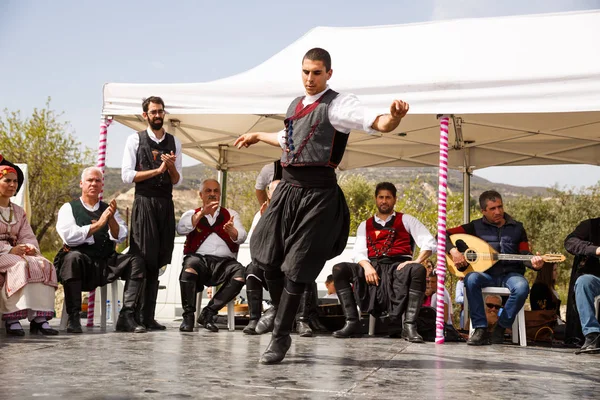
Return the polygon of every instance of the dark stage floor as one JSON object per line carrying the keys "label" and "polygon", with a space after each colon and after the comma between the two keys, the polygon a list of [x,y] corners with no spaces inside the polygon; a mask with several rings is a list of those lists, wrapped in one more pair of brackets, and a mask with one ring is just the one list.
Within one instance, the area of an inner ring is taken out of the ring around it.
{"label": "dark stage floor", "polygon": [[1,384],[0,399],[42,398],[47,399],[131,399],[194,398],[237,399],[241,398],[316,399],[509,399],[538,398],[575,399],[600,398],[600,355],[574,355],[572,349],[557,349],[508,345],[472,347],[463,344],[410,344],[402,340],[380,337],[340,340],[326,335],[303,339],[293,334],[293,346],[282,364],[271,366],[258,365],[257,360],[268,343],[270,336],[247,336],[240,331],[211,333],[203,329],[183,334],[177,330],[178,322],[171,322],[167,331],[142,334],[127,334],[111,332],[101,333],[98,328],[80,335],[62,333],[56,337],[29,336],[13,338],[0,333]]}

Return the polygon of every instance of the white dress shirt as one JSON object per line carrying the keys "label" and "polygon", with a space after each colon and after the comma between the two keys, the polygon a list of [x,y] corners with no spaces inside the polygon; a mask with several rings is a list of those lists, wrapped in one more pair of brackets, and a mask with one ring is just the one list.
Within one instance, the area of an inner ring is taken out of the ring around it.
{"label": "white dress shirt", "polygon": [[249,243],[254,230],[255,230],[256,226],[258,223],[261,217],[261,213],[259,209],[255,215],[253,218],[253,219],[250,230],[249,229],[248,234],[246,240]]}
{"label": "white dress shirt", "polygon": [[[94,245],[94,235],[88,236],[91,225],[77,226],[70,203],[65,203],[59,210],[57,220],[56,229],[63,242],[69,246],[74,247],[84,244]],[[123,242],[126,238],[128,233],[127,226],[117,210],[114,215],[115,219],[119,226],[118,238],[114,238],[109,228],[108,234],[111,240],[117,243]],[[81,198],[79,200],[82,204],[84,208],[91,212],[97,211],[101,203],[99,202],[92,206],[87,205]]]}
{"label": "white dress shirt", "polygon": [[[357,96],[350,94],[340,94],[330,103],[328,110],[328,115],[331,125],[338,131],[344,133],[349,134],[351,130],[360,130],[370,134],[376,132],[371,127],[376,119],[381,113],[371,111],[362,106]],[[329,88],[329,85],[325,90],[315,95],[306,95],[302,101],[302,105],[305,107],[317,101]],[[278,132],[278,140],[282,148],[285,149],[285,129]]]}
{"label": "white dress shirt", "polygon": [[[195,252],[202,255],[210,255],[220,257],[236,258],[237,254],[231,251],[224,240],[215,233],[211,233]],[[177,233],[181,235],[186,235],[193,231],[195,227],[192,224],[192,218],[195,213],[195,210],[189,210],[183,214],[177,226]],[[238,232],[238,238],[232,241],[237,244],[242,244],[246,240],[247,234],[241,222],[241,218],[237,212],[230,209],[226,209],[234,220],[233,222],[234,226]],[[215,211],[214,215],[207,215],[205,216],[209,224],[213,227],[220,212],[220,208]]]}
{"label": "white dress shirt", "polygon": [[[422,250],[430,250],[434,253],[436,253],[437,247],[437,243],[435,239],[424,225],[414,217],[408,214],[402,214],[402,222],[407,232],[410,234],[417,245]],[[369,261],[366,234],[366,221],[362,221],[357,230],[356,239],[354,247],[354,262],[357,263],[361,261]],[[384,225],[397,213],[393,212],[385,221],[375,216],[375,221],[379,224]]]}
{"label": "white dress shirt", "polygon": [[[137,172],[136,167],[137,152],[139,145],[139,135],[135,133],[130,135],[127,139],[123,156],[121,176],[124,183],[133,183]],[[181,143],[177,137],[174,137],[175,145],[176,149],[175,153],[176,157],[175,166],[179,174],[179,181],[174,186],[180,185],[183,179],[182,168],[182,148]],[[150,139],[157,143],[161,143],[166,138],[166,134],[159,140],[151,129],[148,127],[147,132]]]}

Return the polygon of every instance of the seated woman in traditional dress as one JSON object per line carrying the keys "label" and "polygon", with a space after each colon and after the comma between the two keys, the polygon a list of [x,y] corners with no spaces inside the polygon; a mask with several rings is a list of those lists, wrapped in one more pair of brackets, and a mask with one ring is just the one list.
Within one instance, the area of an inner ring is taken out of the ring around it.
{"label": "seated woman in traditional dress", "polygon": [[10,198],[15,195],[19,183],[16,169],[10,166],[0,165],[0,312],[5,323],[7,335],[23,336],[25,333],[19,321],[27,317],[30,321],[30,331],[33,334],[55,335],[59,332],[49,326],[48,321],[53,317],[54,309],[55,290],[57,286],[57,277],[53,264],[41,256],[38,243],[24,212],[22,208],[10,202]]}

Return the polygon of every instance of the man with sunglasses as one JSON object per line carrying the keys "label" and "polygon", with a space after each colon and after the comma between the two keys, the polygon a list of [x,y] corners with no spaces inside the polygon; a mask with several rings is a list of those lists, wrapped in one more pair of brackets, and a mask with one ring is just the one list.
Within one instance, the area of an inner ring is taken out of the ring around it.
{"label": "man with sunglasses", "polygon": [[[465,290],[469,304],[469,310],[474,332],[467,342],[468,345],[478,345],[499,344],[503,343],[506,328],[511,327],[518,313],[524,305],[529,293],[529,285],[524,276],[526,266],[537,270],[541,269],[544,263],[540,256],[534,256],[529,262],[500,260],[485,272],[472,272],[467,274],[464,280]],[[454,245],[448,236],[453,234],[464,233],[479,237],[500,253],[509,254],[531,254],[526,232],[522,224],[504,212],[502,198],[498,191],[490,190],[482,193],[479,198],[479,204],[483,217],[466,224],[447,230],[446,247],[446,252],[450,254],[457,268],[464,271],[469,265],[464,256]],[[491,344],[487,330],[488,326],[482,293],[484,287],[507,287],[511,292],[504,308],[500,314],[491,336]]]}
{"label": "man with sunglasses", "polygon": [[164,130],[163,125],[165,115],[164,102],[160,97],[152,96],[144,100],[142,104],[143,116],[148,125],[147,129],[131,135],[127,138],[122,164],[122,179],[124,183],[135,183],[135,196],[132,212],[130,240],[130,254],[142,256],[146,263],[146,282],[141,310],[140,321],[148,330],[166,330],[165,326],[158,323],[155,319],[155,310],[159,284],[158,277],[160,268],[170,263],[174,246],[175,226],[174,204],[172,198],[173,186],[182,183],[182,161],[181,144],[179,140]]}
{"label": "man with sunglasses", "polygon": [[485,297],[484,301],[486,308],[486,318],[488,323],[488,327],[493,327],[497,324],[499,311],[502,307],[502,300],[501,296],[489,294]]}
{"label": "man with sunglasses", "polygon": [[[394,211],[397,191],[395,186],[387,181],[376,184],[375,197],[377,209],[376,215],[361,223],[358,228],[354,248],[354,263],[340,263],[335,265],[332,270],[335,287],[346,318],[345,326],[332,334],[338,338],[346,338],[358,335],[361,327],[356,301],[358,300],[361,310],[377,317],[386,311],[390,320],[390,337],[400,336],[411,342],[422,343],[423,339],[417,332],[417,318],[424,299],[426,287],[426,269],[423,264],[436,249],[436,241],[426,227],[413,216]],[[413,248],[415,243],[420,249],[419,255],[413,261]],[[399,324],[404,313],[403,325]]]}

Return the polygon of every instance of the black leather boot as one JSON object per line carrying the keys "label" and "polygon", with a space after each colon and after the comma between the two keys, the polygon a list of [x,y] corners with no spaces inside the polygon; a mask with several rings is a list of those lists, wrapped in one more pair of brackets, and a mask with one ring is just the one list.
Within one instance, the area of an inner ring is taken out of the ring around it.
{"label": "black leather boot", "polygon": [[417,333],[417,320],[420,309],[423,302],[424,292],[421,292],[413,290],[409,290],[407,306],[405,313],[403,328],[402,333],[402,337],[410,342],[417,343],[424,343],[423,338]]}
{"label": "black leather boot", "polygon": [[195,303],[196,305],[196,282],[192,281],[186,281],[180,280],[180,289],[183,312],[182,316],[183,320],[180,326],[179,330],[183,332],[192,332],[194,329],[194,317],[196,310]]}
{"label": "black leather boot", "polygon": [[271,280],[265,280],[271,297],[272,305],[269,309],[267,309],[258,322],[255,330],[257,334],[262,334],[273,331],[274,326],[274,322],[278,307],[279,302],[282,295],[284,284],[284,278],[282,277],[281,279]]}
{"label": "black leather boot", "polygon": [[579,354],[586,353],[595,354],[600,353],[600,333],[596,332],[592,332],[585,336],[585,341],[582,347],[575,352],[575,354]]}
{"label": "black leather boot", "polygon": [[76,312],[68,315],[68,319],[67,330],[68,333],[81,333],[83,332],[80,320],[80,311]]}
{"label": "black leather boot", "polygon": [[80,320],[81,306],[81,280],[68,280],[63,284],[64,292],[64,301],[66,306],[66,310],[68,314],[67,333],[81,333],[83,332]]}
{"label": "black leather boot", "polygon": [[217,314],[208,306],[204,307],[198,318],[198,323],[208,330],[212,332],[218,332],[219,330],[214,321],[214,316]]}
{"label": "black leather boot", "polygon": [[292,341],[290,335],[297,310],[301,300],[302,294],[292,294],[284,290],[280,300],[277,313],[274,322],[274,327],[271,340],[267,348],[260,359],[260,363],[265,364],[273,364],[281,362],[284,358],[291,345]]}
{"label": "black leather boot", "polygon": [[494,344],[503,344],[504,340],[505,331],[506,329],[502,327],[497,323],[492,332],[491,339],[491,343]]}
{"label": "black leather boot", "polygon": [[249,322],[247,326],[243,329],[243,333],[251,335],[257,335],[256,328],[257,324],[261,316],[262,310],[262,300],[263,294],[262,289],[258,290],[245,290],[248,298]]}
{"label": "black leather boot", "polygon": [[146,332],[146,328],[135,321],[135,313],[144,285],[144,280],[133,280],[129,279],[126,282],[123,294],[123,307],[119,315],[116,326],[116,331],[121,332],[127,332],[142,333]]}
{"label": "black leather boot", "polygon": [[489,345],[490,343],[489,336],[487,330],[487,328],[475,328],[474,332],[471,336],[467,341],[467,345],[478,346],[485,345]]}
{"label": "black leather boot", "polygon": [[313,331],[314,332],[328,332],[328,328],[323,325],[319,319],[318,310],[319,303],[318,290],[316,282],[313,282],[309,287],[311,288],[310,293],[311,298],[308,319],[309,317],[309,324]]}
{"label": "black leather boot", "polygon": [[155,314],[156,302],[158,293],[159,281],[157,280],[147,280],[146,283],[144,293],[144,301],[142,311],[142,321],[140,321],[145,327],[148,331],[157,330],[166,330],[166,326],[159,323],[155,320]]}
{"label": "black leather boot", "polygon": [[338,298],[342,307],[346,320],[344,327],[337,331],[333,332],[333,337],[340,338],[361,337],[361,327],[359,315],[356,303],[352,289],[348,287],[349,288],[344,288],[337,291]]}
{"label": "black leather boot", "polygon": [[296,331],[300,337],[313,337],[313,332],[310,326],[309,314],[311,306],[311,296],[310,285],[307,286],[301,297],[300,303],[296,317]]}

